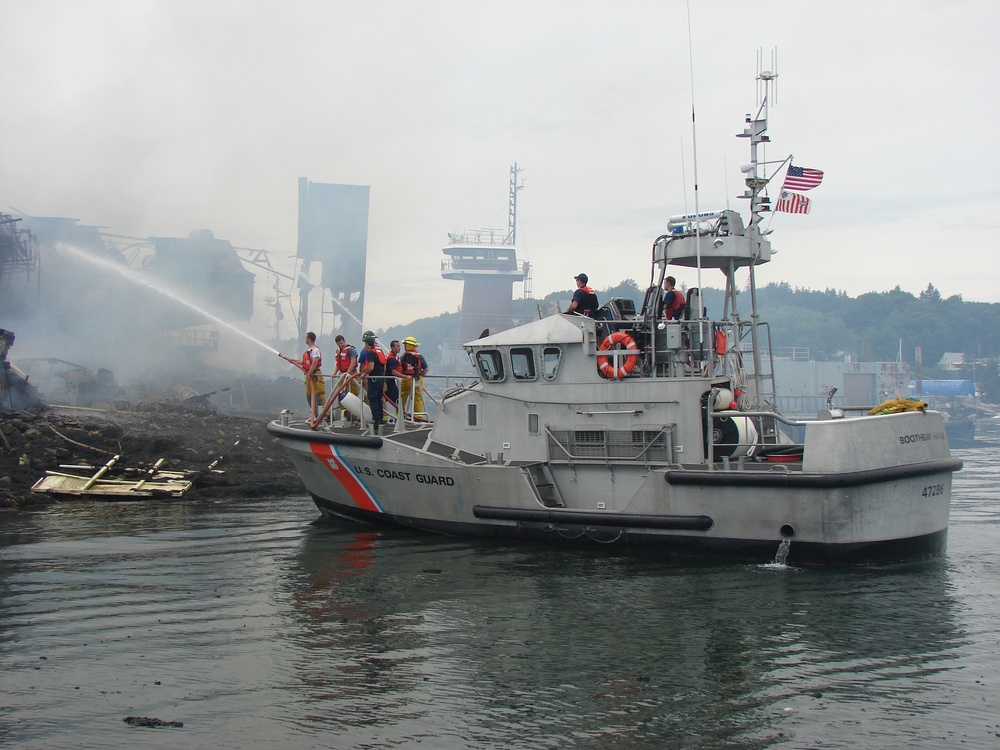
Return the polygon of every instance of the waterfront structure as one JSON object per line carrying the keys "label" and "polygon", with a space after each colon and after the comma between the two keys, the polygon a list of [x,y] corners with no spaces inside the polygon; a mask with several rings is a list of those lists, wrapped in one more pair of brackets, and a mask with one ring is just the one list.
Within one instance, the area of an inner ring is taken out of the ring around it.
{"label": "waterfront structure", "polygon": [[512,314],[513,283],[524,283],[524,296],[530,296],[530,264],[526,261],[518,261],[516,249],[517,193],[524,187],[518,183],[519,170],[515,162],[510,172],[509,214],[507,230],[487,229],[448,234],[449,244],[441,250],[447,257],[440,262],[442,278],[463,281],[464,287],[457,336],[446,348],[452,349],[479,338],[485,330],[494,333],[508,329],[513,325]]}

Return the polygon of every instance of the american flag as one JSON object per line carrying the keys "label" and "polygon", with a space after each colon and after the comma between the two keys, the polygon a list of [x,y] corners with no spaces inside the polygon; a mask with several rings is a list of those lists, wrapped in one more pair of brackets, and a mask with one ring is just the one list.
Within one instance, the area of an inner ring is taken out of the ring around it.
{"label": "american flag", "polygon": [[822,181],[824,175],[823,171],[809,168],[799,167],[789,164],[785,179],[781,189],[796,190],[808,190],[818,186]]}
{"label": "american flag", "polygon": [[808,214],[811,206],[811,200],[802,195],[782,190],[779,199],[775,205],[774,211],[802,214]]}

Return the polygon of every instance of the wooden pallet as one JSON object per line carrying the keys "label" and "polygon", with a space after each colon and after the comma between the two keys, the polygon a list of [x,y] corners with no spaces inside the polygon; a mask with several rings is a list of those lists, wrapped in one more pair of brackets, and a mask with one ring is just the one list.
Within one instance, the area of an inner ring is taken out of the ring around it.
{"label": "wooden pallet", "polygon": [[92,476],[85,476],[55,471],[46,471],[46,475],[37,481],[32,488],[32,492],[75,497],[101,497],[113,499],[145,498],[152,497],[179,497],[192,487],[192,482],[188,479],[189,473],[165,471],[159,470],[165,459],[160,459],[137,480],[125,480],[104,478],[105,474],[118,462],[117,454]]}

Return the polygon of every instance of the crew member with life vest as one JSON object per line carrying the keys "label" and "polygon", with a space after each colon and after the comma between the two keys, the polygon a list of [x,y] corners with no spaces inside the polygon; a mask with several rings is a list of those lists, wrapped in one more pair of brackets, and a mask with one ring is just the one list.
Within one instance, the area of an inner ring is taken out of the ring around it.
{"label": "crew member with life vest", "polygon": [[316,344],[316,334],[311,331],[305,334],[306,349],[302,356],[301,361],[297,361],[280,353],[277,355],[299,368],[305,375],[305,393],[307,401],[310,405],[312,420],[316,419],[326,400],[325,381],[321,371],[322,361],[322,355]]}
{"label": "crew member with life vest", "polygon": [[[354,345],[347,343],[343,335],[337,335],[334,340],[338,348],[335,361],[336,365],[336,373],[334,377],[338,377],[338,385],[348,377],[357,373],[358,351]],[[361,391],[357,379],[352,379],[347,387],[347,392],[360,396]],[[345,409],[342,416],[346,419],[348,415]]]}
{"label": "crew member with life vest", "polygon": [[363,337],[364,347],[358,358],[359,373],[367,379],[367,394],[372,416],[372,423],[374,434],[378,434],[383,418],[384,379],[386,362],[386,356],[376,345],[376,336],[372,331],[366,331]]}
{"label": "crew member with life vest", "polygon": [[336,370],[338,374],[352,374],[357,371],[358,351],[354,345],[347,343],[343,335],[338,335],[335,339],[338,350],[336,354]]}
{"label": "crew member with life vest", "polygon": [[575,313],[583,316],[593,318],[599,306],[599,302],[596,294],[593,289],[588,286],[588,276],[584,272],[574,277],[577,285],[577,289],[573,295],[572,300],[567,309],[566,313],[571,314]]}
{"label": "crew member with life vest", "polygon": [[417,350],[419,344],[414,337],[408,336],[402,341],[405,350],[399,360],[399,369],[395,374],[402,378],[400,384],[400,393],[401,403],[405,406],[409,405],[412,393],[412,411],[415,421],[427,421],[422,392],[422,376],[428,372],[429,368],[425,359]]}
{"label": "crew member with life vest", "polygon": [[[401,342],[393,339],[390,343],[390,348],[387,355],[386,370],[386,375],[398,377],[399,365],[399,359],[401,348]],[[399,382],[393,377],[386,377],[385,390],[386,396],[398,410],[399,406]]]}
{"label": "crew member with life vest", "polygon": [[664,280],[664,294],[662,302],[663,313],[663,317],[668,320],[679,320],[682,316],[685,305],[685,297],[682,291],[675,289],[676,279],[672,276],[667,276]]}

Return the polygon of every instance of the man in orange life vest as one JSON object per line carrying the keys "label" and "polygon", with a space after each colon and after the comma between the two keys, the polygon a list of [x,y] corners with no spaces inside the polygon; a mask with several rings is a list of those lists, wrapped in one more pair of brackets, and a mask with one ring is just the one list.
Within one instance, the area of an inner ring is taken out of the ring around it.
{"label": "man in orange life vest", "polygon": [[599,302],[595,292],[588,285],[588,278],[587,274],[581,273],[574,277],[577,284],[577,290],[574,292],[572,300],[567,309],[566,314],[577,314],[592,318],[599,306]]}
{"label": "man in orange life vest", "polygon": [[[347,343],[343,335],[336,335],[335,342],[338,348],[335,356],[336,370],[335,376],[339,379],[344,379],[348,376],[356,373],[357,369],[358,351],[354,345]],[[346,391],[360,396],[360,387],[356,379],[350,382]],[[347,418],[347,413],[345,410],[343,418]]]}
{"label": "man in orange life vest", "polygon": [[663,318],[670,320],[677,320],[681,318],[685,304],[685,296],[680,290],[675,289],[676,281],[673,276],[667,276],[664,280],[664,294],[662,302],[663,312]]}
{"label": "man in orange life vest", "polygon": [[363,340],[365,345],[358,359],[359,372],[367,378],[367,394],[372,416],[372,422],[374,434],[378,434],[383,417],[384,373],[385,375],[386,356],[376,345],[376,337],[373,332],[369,331],[364,334]]}
{"label": "man in orange life vest", "polygon": [[278,352],[278,356],[292,364],[305,373],[305,394],[311,410],[311,419],[315,420],[326,400],[325,395],[325,381],[321,371],[322,359],[321,352],[315,344],[316,338],[315,333],[310,331],[305,334],[306,349],[299,361]]}
{"label": "man in orange life vest", "polygon": [[358,351],[354,345],[347,343],[343,335],[338,335],[335,339],[338,350],[336,354],[336,369],[339,374],[352,374],[357,371]]}
{"label": "man in orange life vest", "polygon": [[[325,381],[321,372],[322,358],[319,348],[315,345],[316,339],[315,333],[310,331],[305,335],[306,349],[302,356],[301,368],[305,374],[305,388],[307,401],[310,405],[312,419],[316,419],[319,412],[325,403]],[[312,401],[315,394],[315,403]]]}

